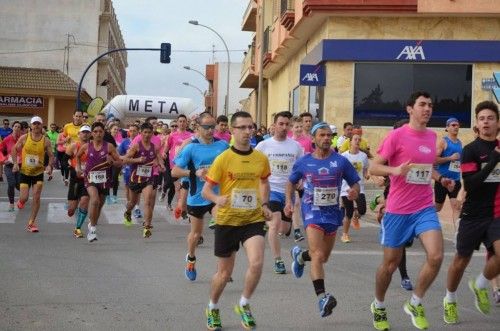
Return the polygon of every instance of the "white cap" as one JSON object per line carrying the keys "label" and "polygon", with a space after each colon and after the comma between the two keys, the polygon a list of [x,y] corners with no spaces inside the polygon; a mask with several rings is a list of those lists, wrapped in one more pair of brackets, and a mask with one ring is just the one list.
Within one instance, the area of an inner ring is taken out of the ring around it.
{"label": "white cap", "polygon": [[330,125],[330,130],[331,128],[332,133],[337,133],[337,127],[334,125]]}
{"label": "white cap", "polygon": [[42,124],[43,124],[43,122],[42,118],[38,116],[34,116],[34,118],[33,116],[30,122],[32,124],[36,122],[38,122]]}
{"label": "white cap", "polygon": [[83,125],[79,130],[79,132],[82,132],[86,131],[91,132],[91,127],[87,125]]}

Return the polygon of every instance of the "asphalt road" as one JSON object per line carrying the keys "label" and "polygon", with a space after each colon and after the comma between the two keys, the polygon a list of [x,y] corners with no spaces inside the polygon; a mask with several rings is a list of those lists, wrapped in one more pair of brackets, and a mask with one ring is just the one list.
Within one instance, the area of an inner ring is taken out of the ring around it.
{"label": "asphalt road", "polygon": [[[66,191],[58,174],[53,181],[45,185],[39,220],[40,234],[27,233],[24,229],[31,202],[23,210],[12,213],[6,212],[6,184],[0,184],[0,330],[205,330],[204,310],[208,300],[209,282],[215,270],[216,259],[213,255],[213,233],[206,228],[204,244],[197,251],[198,279],[193,283],[184,278],[185,237],[188,231],[188,225],[176,223],[163,204],[155,210],[153,237],[143,240],[139,224],[129,229],[122,225],[123,202],[105,207],[106,212],[98,228],[99,241],[92,243],[72,237],[72,220],[68,218],[63,207]],[[326,267],[326,286],[339,302],[332,315],[323,319],[319,317],[316,298],[308,274],[308,266],[302,279],[295,279],[292,274],[277,275],[272,272],[272,259],[267,249],[263,276],[251,303],[259,330],[373,330],[369,305],[373,299],[375,271],[381,260],[381,249],[377,242],[378,228],[369,215],[363,220],[361,229],[351,233],[353,242],[349,244],[338,242]],[[446,271],[454,252],[452,242],[445,241],[445,259],[440,273],[423,301],[432,330],[499,330],[500,307],[493,307],[490,316],[483,316],[474,308],[473,299],[465,280],[476,275],[484,264],[484,252],[480,252],[473,258],[458,292],[461,323],[455,326],[445,326],[442,317],[442,298],[445,292]],[[246,264],[245,254],[240,249],[233,277],[235,282],[228,284],[220,302],[222,322],[226,331],[242,329],[238,318],[231,309],[240,297]],[[399,286],[400,278],[397,271],[387,295],[388,315],[393,330],[408,330],[415,329],[401,307],[410,294]],[[424,259],[424,252],[417,242],[408,252],[408,269],[413,281]],[[282,240],[282,255],[289,271],[290,262],[289,251],[295,243],[290,238]]]}

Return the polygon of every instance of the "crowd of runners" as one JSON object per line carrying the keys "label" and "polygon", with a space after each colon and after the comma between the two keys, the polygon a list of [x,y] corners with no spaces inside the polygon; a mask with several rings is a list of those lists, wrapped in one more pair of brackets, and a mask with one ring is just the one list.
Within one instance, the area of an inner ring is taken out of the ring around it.
{"label": "crowd of runners", "polygon": [[[268,132],[259,131],[248,112],[236,112],[230,118],[203,113],[190,123],[184,114],[167,124],[154,117],[128,124],[126,131],[114,118],[108,122],[103,114],[98,114],[90,125],[85,112],[75,111],[72,121],[59,130],[54,123],[44,130],[42,118],[34,116],[29,123],[5,121],[1,131],[0,158],[7,181],[7,192],[11,213],[24,208],[31,192],[32,204],[26,230],[34,233],[39,231],[37,217],[44,180],[51,180],[54,166],[61,170],[62,184],[68,187],[67,215],[75,219],[73,236],[93,242],[98,240],[98,221],[104,204],[118,204],[118,185],[125,187],[124,226],[133,225],[133,218],[143,220],[142,235],[146,239],[153,235],[153,211],[157,202],[165,203],[176,218],[189,218],[190,226],[187,241],[185,276],[190,281],[197,281],[196,248],[203,240],[205,221],[214,233],[214,253],[217,259],[217,270],[212,279],[206,313],[208,330],[220,330],[222,326],[218,303],[227,283],[231,281],[237,251],[242,246],[248,259],[241,298],[234,308],[245,328],[252,329],[257,325],[249,304],[262,275],[266,234],[276,275],[291,272],[298,278],[302,277],[306,264],[310,264],[310,276],[321,318],[330,315],[337,304],[337,298],[326,289],[324,264],[328,261],[338,234],[343,243],[351,242],[350,228],[359,229],[361,217],[367,212],[365,181],[369,179],[383,187],[384,193],[368,203],[380,224],[380,243],[383,248],[383,260],[376,271],[374,299],[370,306],[375,330],[390,330],[385,298],[394,271],[398,268],[401,274],[401,287],[412,292],[402,308],[417,329],[429,328],[423,304],[425,294],[438,274],[443,260],[443,237],[437,213],[449,196],[456,228],[456,253],[448,268],[443,308],[443,319],[448,325],[460,322],[457,289],[474,251],[484,244],[487,251],[485,266],[468,284],[475,298],[475,307],[483,314],[491,313],[490,286],[493,286],[493,301],[500,303],[498,276],[500,271],[500,170],[497,164],[500,156],[498,105],[489,101],[479,102],[474,110],[476,139],[464,146],[458,137],[460,122],[451,116],[446,122],[446,136],[438,139],[435,131],[427,128],[433,109],[431,96],[425,92],[414,92],[406,104],[409,120],[397,122],[375,152],[371,151],[360,126],[344,122],[342,135],[337,135],[337,127],[324,122],[314,123],[311,113],[303,113],[296,118],[288,111],[275,113]],[[406,270],[406,250],[417,237],[425,249],[426,259],[413,285]],[[281,253],[280,237],[292,236],[297,244],[305,239],[301,229],[305,231],[306,245],[291,248],[292,263],[287,265]],[[16,188],[20,192],[16,203],[15,195]]]}

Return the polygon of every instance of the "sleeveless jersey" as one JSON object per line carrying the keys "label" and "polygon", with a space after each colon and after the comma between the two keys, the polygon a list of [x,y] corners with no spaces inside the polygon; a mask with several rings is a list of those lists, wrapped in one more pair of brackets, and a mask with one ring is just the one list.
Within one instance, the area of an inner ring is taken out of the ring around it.
{"label": "sleeveless jersey", "polygon": [[[460,176],[461,172],[460,170],[461,166],[460,159],[455,161],[449,161],[445,163],[438,165],[438,172],[445,177],[452,179],[456,181],[460,180]],[[442,152],[441,157],[447,157],[452,155],[455,153],[459,153],[462,157],[462,144],[460,140],[457,140],[457,142],[453,142],[449,137],[444,137],[447,145],[447,148]]]}
{"label": "sleeveless jersey", "polygon": [[96,150],[94,146],[93,142],[89,142],[87,152],[87,157],[85,169],[84,173],[85,179],[85,184],[86,188],[89,184],[98,184],[103,186],[104,189],[110,187],[111,181],[111,168],[107,161],[108,151],[108,143],[104,141],[100,150]]}
{"label": "sleeveless jersey", "polygon": [[130,181],[136,183],[141,183],[153,180],[153,164],[157,156],[154,144],[150,142],[150,146],[147,150],[140,140],[138,143],[139,150],[135,153],[134,158],[143,157],[145,158],[145,162],[139,164],[135,163],[130,165],[131,174]]}
{"label": "sleeveless jersey", "polygon": [[[71,159],[70,160],[70,164],[72,168],[76,170],[77,163],[76,156],[82,145],[81,142],[76,142],[76,148],[74,153]],[[83,172],[85,172],[86,166],[87,157],[87,153],[84,153],[81,157],[80,162],[81,160],[81,168]],[[79,179],[83,178],[83,174],[82,177],[78,177]]]}
{"label": "sleeveless jersey", "polygon": [[44,172],[45,150],[45,138],[43,134],[41,139],[37,141],[33,140],[30,133],[28,133],[26,141],[22,149],[21,156],[21,167],[20,172],[25,175],[30,176],[36,176],[41,174]]}

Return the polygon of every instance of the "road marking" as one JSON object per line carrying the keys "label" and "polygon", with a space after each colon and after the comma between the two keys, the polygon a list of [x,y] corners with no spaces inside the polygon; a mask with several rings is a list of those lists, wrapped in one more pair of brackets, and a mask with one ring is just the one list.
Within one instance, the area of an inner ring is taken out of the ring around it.
{"label": "road marking", "polygon": [[102,209],[102,215],[104,215],[106,219],[108,224],[123,224],[123,214],[125,210],[124,206],[120,204],[113,205],[105,204]]}
{"label": "road marking", "polygon": [[[380,250],[352,250],[348,251],[340,250],[335,250],[335,248],[332,252],[333,255],[350,255],[355,256],[353,255],[370,256],[382,256],[384,251]],[[423,251],[408,251],[407,249],[406,254],[408,256],[426,256],[426,253]],[[472,256],[475,257],[480,257],[484,260],[485,254],[484,250],[477,253]],[[444,252],[444,256],[452,257],[455,256],[455,252]]]}
{"label": "road marking", "polygon": [[47,218],[46,216],[47,223],[66,224],[73,224],[74,222],[72,216],[71,218],[67,215],[67,211],[65,208],[66,203],[48,203],[47,214]]}
{"label": "road marking", "polygon": [[8,210],[10,206],[10,202],[0,202],[0,223],[11,224],[15,223],[16,218],[17,214],[17,209],[13,212],[9,212]]}

